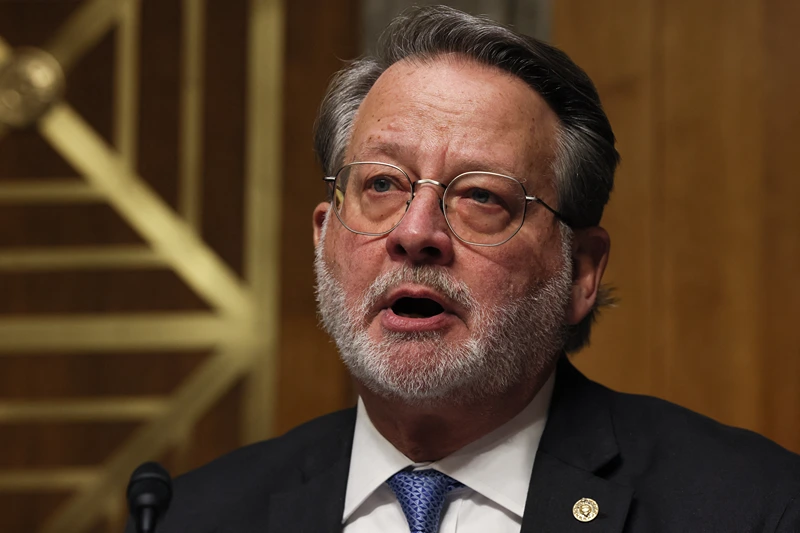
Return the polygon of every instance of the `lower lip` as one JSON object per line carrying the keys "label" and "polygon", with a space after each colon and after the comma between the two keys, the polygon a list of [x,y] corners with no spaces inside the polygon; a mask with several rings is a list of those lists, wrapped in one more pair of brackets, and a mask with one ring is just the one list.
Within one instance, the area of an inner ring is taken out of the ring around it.
{"label": "lower lip", "polygon": [[415,332],[440,330],[450,325],[455,318],[454,314],[444,312],[434,316],[425,318],[415,318],[405,317],[395,314],[390,308],[381,311],[381,323],[384,328],[391,331],[400,332]]}

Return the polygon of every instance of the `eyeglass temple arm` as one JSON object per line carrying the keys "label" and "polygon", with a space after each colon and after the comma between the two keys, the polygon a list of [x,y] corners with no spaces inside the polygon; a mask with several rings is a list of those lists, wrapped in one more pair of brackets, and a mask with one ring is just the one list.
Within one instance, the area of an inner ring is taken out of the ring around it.
{"label": "eyeglass temple arm", "polygon": [[322,181],[331,186],[328,190],[329,192],[329,200],[332,200],[334,192],[334,186],[336,178],[336,176],[326,176],[322,178]]}
{"label": "eyeglass temple arm", "polygon": [[539,198],[534,196],[525,196],[526,200],[535,202],[542,206],[549,211],[558,219],[569,227],[573,227],[568,220],[562,214],[551,207],[549,205]]}

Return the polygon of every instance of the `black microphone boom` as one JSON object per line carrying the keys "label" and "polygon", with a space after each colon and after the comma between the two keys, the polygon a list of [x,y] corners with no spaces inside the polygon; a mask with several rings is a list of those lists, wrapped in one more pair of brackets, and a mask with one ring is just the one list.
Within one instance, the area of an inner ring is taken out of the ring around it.
{"label": "black microphone boom", "polygon": [[172,486],[170,474],[159,464],[155,462],[148,462],[139,466],[132,474],[127,489],[127,496],[130,514],[134,522],[137,533],[154,533],[158,521],[168,507],[172,496]]}

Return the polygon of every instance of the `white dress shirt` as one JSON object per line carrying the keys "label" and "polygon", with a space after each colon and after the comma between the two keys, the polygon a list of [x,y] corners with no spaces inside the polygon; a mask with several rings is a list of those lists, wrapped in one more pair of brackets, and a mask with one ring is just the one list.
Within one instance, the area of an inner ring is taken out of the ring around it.
{"label": "white dress shirt", "polygon": [[519,533],[536,451],[545,425],[554,383],[552,374],[540,391],[523,411],[498,429],[444,458],[432,463],[415,463],[399,451],[379,433],[372,423],[360,398],[359,399],[343,517],[343,533],[408,533],[410,527],[394,494],[385,481],[395,473],[410,466],[417,468],[433,468],[466,485],[449,493],[446,500],[439,531],[443,533]]}

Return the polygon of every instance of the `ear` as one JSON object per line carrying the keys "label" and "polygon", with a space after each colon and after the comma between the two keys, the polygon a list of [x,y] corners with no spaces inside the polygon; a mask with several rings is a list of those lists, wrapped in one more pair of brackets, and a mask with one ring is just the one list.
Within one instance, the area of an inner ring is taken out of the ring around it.
{"label": "ear", "polygon": [[323,226],[328,212],[330,208],[330,202],[322,202],[315,207],[313,214],[313,234],[314,246],[316,247],[319,243]]}
{"label": "ear", "polygon": [[573,262],[573,281],[570,305],[567,310],[566,320],[569,325],[577,324],[588,315],[595,303],[603,274],[608,261],[610,248],[610,238],[607,232],[601,227],[592,227],[576,230],[573,234],[572,252]]}

